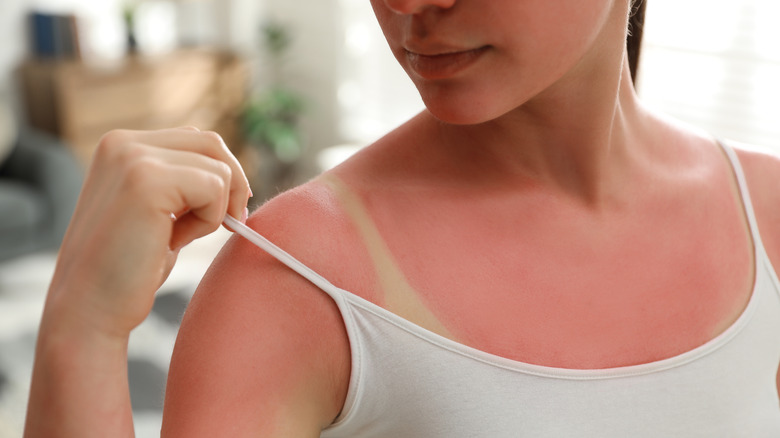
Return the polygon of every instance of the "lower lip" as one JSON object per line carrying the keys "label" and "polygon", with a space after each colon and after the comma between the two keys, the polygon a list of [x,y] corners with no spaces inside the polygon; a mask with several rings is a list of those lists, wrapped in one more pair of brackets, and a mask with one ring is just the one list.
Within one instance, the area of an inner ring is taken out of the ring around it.
{"label": "lower lip", "polygon": [[423,55],[410,52],[407,51],[407,58],[409,61],[410,67],[416,74],[425,79],[444,79],[452,77],[472,66],[488,51],[489,47],[485,46],[474,50],[437,55]]}

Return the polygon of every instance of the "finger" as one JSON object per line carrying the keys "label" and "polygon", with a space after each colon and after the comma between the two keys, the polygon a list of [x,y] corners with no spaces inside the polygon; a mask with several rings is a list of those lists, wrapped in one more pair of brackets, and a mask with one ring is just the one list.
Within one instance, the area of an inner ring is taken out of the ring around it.
{"label": "finger", "polygon": [[251,194],[248,181],[244,172],[238,161],[218,134],[214,132],[202,132],[194,128],[186,127],[153,131],[139,131],[119,130],[110,132],[101,139],[102,149],[109,150],[115,147],[124,147],[130,143],[143,143],[165,149],[195,152],[224,162],[229,165],[232,171],[232,177],[230,187],[233,200],[231,202],[229,212],[239,218],[243,213],[247,201]]}
{"label": "finger", "polygon": [[222,161],[194,152],[170,149],[158,149],[158,156],[172,164],[188,165],[216,173],[223,176],[229,187],[229,195],[227,213],[240,220],[247,213],[246,210],[248,197],[242,186],[236,184],[235,178],[233,178],[233,168],[226,163]]}
{"label": "finger", "polygon": [[[227,188],[232,180],[232,170],[226,163],[194,152],[164,149],[159,149],[155,152],[159,159],[165,160],[172,165],[182,165],[194,167],[201,169],[205,171],[214,173],[222,177]],[[243,222],[248,214],[246,194],[239,191],[232,185],[227,195],[228,196],[227,213]],[[174,213],[174,217],[179,218],[189,211],[188,210],[180,211]],[[230,227],[226,227],[229,231],[234,232]],[[194,218],[185,218],[191,220]]]}
{"label": "finger", "polygon": [[[170,164],[184,165],[194,167],[220,175],[226,183],[225,184],[226,188],[231,180],[231,168],[224,162],[193,152],[163,149],[157,151],[158,158],[169,161]],[[244,221],[249,212],[246,206],[246,200],[235,194],[235,189],[227,193],[228,199],[228,213],[239,220]],[[184,230],[196,229],[201,221],[200,218],[189,215],[189,208],[173,213],[173,217],[178,220],[177,226]],[[236,216],[235,210],[241,210],[241,216]],[[229,231],[234,232],[230,227],[226,226]],[[238,208],[232,205],[238,203]]]}
{"label": "finger", "polygon": [[235,166],[235,170],[241,169],[240,164],[219,134],[213,131],[201,131],[196,128],[183,128],[167,129],[152,131],[134,131],[136,134],[136,141],[157,145],[161,147],[172,149],[186,149],[219,159]]}
{"label": "finger", "polygon": [[196,168],[219,175],[225,182],[227,186],[231,186],[233,170],[228,164],[223,161],[198,153],[185,150],[178,150],[157,148],[149,146],[142,146],[147,149],[146,156],[154,158],[161,161],[166,165],[175,166],[184,166]]}
{"label": "finger", "polygon": [[195,129],[184,128],[180,129],[141,132],[139,140],[174,150],[187,150],[199,153],[224,162],[230,166],[233,176],[231,180],[230,189],[231,194],[229,204],[228,212],[235,217],[240,219],[244,213],[248,199],[251,195],[248,180],[239,162],[218,134],[211,131],[202,132]]}
{"label": "finger", "polygon": [[177,217],[174,222],[170,242],[170,248],[175,250],[202,236],[209,234],[218,228],[227,210],[229,194],[228,180],[218,174],[201,169],[187,166],[170,166],[166,173],[167,182],[175,188],[170,195],[167,205],[160,207],[165,214],[184,211],[185,213]]}

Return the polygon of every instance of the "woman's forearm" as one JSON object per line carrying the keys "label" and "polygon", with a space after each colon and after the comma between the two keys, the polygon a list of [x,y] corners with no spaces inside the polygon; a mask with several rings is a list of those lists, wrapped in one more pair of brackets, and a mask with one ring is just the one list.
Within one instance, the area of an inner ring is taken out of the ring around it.
{"label": "woman's forearm", "polygon": [[124,438],[134,436],[132,414],[127,376],[127,339],[120,336],[108,336],[76,323],[67,323],[54,319],[44,320],[39,333],[24,438],[55,437],[61,438],[114,437]]}

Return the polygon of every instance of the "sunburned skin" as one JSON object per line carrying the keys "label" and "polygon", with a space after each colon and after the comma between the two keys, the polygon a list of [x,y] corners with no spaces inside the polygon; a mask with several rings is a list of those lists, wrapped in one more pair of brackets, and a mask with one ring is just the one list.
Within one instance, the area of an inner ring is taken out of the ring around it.
{"label": "sunburned skin", "polygon": [[[485,192],[466,188],[378,184],[357,193],[331,175],[327,179],[348,216],[356,223],[376,269],[384,301],[379,304],[425,328],[472,347],[518,361],[554,367],[588,369],[617,367],[651,362],[681,354],[711,340],[735,322],[751,298],[753,278],[753,248],[741,203],[725,157],[710,143],[708,160],[700,167],[640,191],[644,196],[611,210],[595,213],[531,182],[522,190]],[[348,181],[355,174],[342,173]],[[674,184],[676,192],[665,191]]]}
{"label": "sunburned skin", "polygon": [[382,300],[379,304],[392,312],[433,332],[449,338],[455,339],[449,331],[426,306],[417,292],[409,284],[403,272],[399,270],[394,259],[369,215],[363,207],[360,200],[334,175],[327,175],[321,179],[336,195],[346,215],[351,218],[362,239],[366,249],[370,256],[376,276],[377,286],[381,291]]}

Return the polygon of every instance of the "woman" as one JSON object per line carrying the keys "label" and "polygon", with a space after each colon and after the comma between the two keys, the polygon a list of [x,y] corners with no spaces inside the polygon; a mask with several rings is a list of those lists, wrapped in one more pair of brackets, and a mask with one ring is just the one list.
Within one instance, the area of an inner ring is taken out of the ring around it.
{"label": "woman", "polygon": [[[775,190],[780,161],[765,154],[719,145],[714,139],[651,113],[638,102],[632,85],[624,46],[631,0],[371,0],[392,50],[421,93],[427,109],[341,166],[265,204],[247,223],[295,257],[296,273],[240,237],[230,241],[203,280],[185,316],[173,355],[166,396],[162,436],[628,436],[778,436],[780,424],[776,379],[780,353],[780,290],[771,262],[780,263],[780,197]],[[112,132],[101,142],[50,291],[40,332],[26,436],[130,436],[132,431],[125,362],[128,334],[149,312],[153,295],[183,244],[218,227],[223,214],[241,215],[248,191],[242,172],[216,136],[191,129],[151,132]]]}

